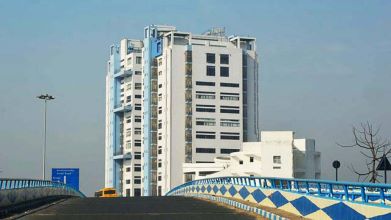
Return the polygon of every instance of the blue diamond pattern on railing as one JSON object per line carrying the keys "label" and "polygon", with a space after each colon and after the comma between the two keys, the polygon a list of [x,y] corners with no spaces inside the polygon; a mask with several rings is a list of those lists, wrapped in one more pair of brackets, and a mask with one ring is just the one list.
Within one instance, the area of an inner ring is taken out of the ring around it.
{"label": "blue diamond pattern on railing", "polygon": [[304,216],[314,212],[320,209],[318,206],[317,206],[312,202],[308,199],[305,197],[303,196],[295,200],[291,201],[291,204]]}
{"label": "blue diamond pattern on railing", "polygon": [[209,185],[208,184],[207,191],[209,193],[210,193],[212,189],[213,188]]}
{"label": "blue diamond pattern on railing", "polygon": [[246,186],[242,187],[239,191],[240,196],[244,199],[246,199],[249,194],[250,194],[246,187],[244,187]]}
{"label": "blue diamond pattern on railing", "polygon": [[227,191],[227,190],[225,186],[223,185],[220,189],[220,191],[222,194],[223,196]]}
{"label": "blue diamond pattern on railing", "polygon": [[194,192],[195,191],[195,187],[193,186],[192,185],[191,192]]}
{"label": "blue diamond pattern on railing", "polygon": [[349,216],[349,219],[359,220],[362,219],[366,219],[365,216],[364,216],[351,208],[343,203],[344,202],[340,202],[338,203],[322,209],[323,211],[333,219],[346,219],[347,216]]}
{"label": "blue diamond pattern on railing", "polygon": [[277,208],[284,205],[289,202],[279,191],[276,191],[269,196],[270,199]]}
{"label": "blue diamond pattern on railing", "polygon": [[219,190],[217,186],[215,185],[213,188],[213,192],[216,194]]}
{"label": "blue diamond pattern on railing", "polygon": [[391,213],[389,214],[377,216],[370,218],[370,220],[378,220],[391,219]]}
{"label": "blue diamond pattern on railing", "polygon": [[206,187],[204,186],[201,187],[201,192],[204,193],[206,189]]}
{"label": "blue diamond pattern on railing", "polygon": [[229,190],[230,195],[233,196],[237,193],[237,191],[234,186],[231,186]]}
{"label": "blue diamond pattern on railing", "polygon": [[197,193],[198,192],[200,191],[200,187],[198,185],[196,188]]}
{"label": "blue diamond pattern on railing", "polygon": [[259,203],[259,202],[263,201],[266,197],[266,195],[258,189],[256,189],[256,190],[251,193],[251,194],[255,200],[256,201]]}

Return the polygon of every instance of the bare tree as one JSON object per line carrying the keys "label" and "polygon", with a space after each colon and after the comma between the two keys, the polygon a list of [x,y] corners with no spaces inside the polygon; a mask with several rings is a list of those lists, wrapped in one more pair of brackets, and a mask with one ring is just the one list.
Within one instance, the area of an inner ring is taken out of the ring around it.
{"label": "bare tree", "polygon": [[369,182],[376,183],[374,182],[379,182],[378,177],[382,177],[376,169],[379,162],[384,155],[388,156],[391,152],[391,145],[389,141],[379,136],[380,127],[377,127],[374,131],[372,124],[368,122],[364,123],[361,123],[359,128],[353,126],[352,131],[354,138],[353,144],[349,145],[336,144],[340,146],[346,148],[359,148],[360,152],[365,158],[366,165],[367,171],[360,172],[355,169],[352,164],[350,168],[354,173],[358,175],[358,182],[364,177],[363,181],[366,181],[369,177]]}

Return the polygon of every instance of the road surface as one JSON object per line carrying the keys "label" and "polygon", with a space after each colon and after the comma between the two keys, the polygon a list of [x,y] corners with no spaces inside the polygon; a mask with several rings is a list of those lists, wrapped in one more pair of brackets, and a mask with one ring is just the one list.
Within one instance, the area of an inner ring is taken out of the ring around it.
{"label": "road surface", "polygon": [[228,220],[241,220],[260,219],[253,215],[247,214],[243,211],[220,205],[216,203],[188,197],[131,197],[129,198],[85,198],[69,199],[43,209],[37,211],[23,217],[22,219],[44,220],[49,219],[68,220],[77,219],[90,220],[111,219],[120,220],[124,219],[145,220],[206,220],[210,219],[217,220],[221,219]]}

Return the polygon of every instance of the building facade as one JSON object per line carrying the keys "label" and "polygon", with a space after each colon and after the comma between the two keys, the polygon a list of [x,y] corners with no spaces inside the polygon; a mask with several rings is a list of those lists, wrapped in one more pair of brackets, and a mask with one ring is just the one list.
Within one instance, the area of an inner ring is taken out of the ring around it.
{"label": "building facade", "polygon": [[[107,79],[106,118],[106,186],[113,186],[125,195],[133,196],[142,195],[163,195],[173,187],[193,179],[195,175],[184,175],[182,168],[184,163],[200,164],[213,162],[215,157],[224,156],[241,150],[242,141],[259,141],[259,86],[258,63],[255,38],[234,36],[227,37],[222,29],[213,29],[203,34],[198,35],[187,32],[182,32],[171,26],[151,25],[144,28],[144,37],[143,41],[122,40],[118,47],[114,46],[111,49]],[[127,65],[128,56],[141,57],[141,62],[134,66]],[[141,127],[141,134],[126,136],[127,131],[138,131]],[[137,83],[139,90],[134,86],[126,90],[128,82]],[[135,117],[141,117],[141,123],[132,123]],[[142,98],[137,100],[133,98],[134,94],[142,94]],[[142,185],[133,183],[140,176]],[[121,102],[121,112],[115,107]],[[131,123],[126,123],[127,117],[132,118]],[[141,71],[141,75],[135,75],[134,71]],[[122,147],[130,143],[129,150]],[[141,104],[141,111],[134,109]],[[131,97],[128,108],[127,96]],[[119,154],[115,153],[120,149],[125,149]],[[139,148],[133,144],[142,144]],[[119,52],[112,54],[113,49]],[[131,44],[133,50],[128,49]],[[129,168],[131,172],[125,172]]]}
{"label": "building facade", "polygon": [[118,46],[114,45],[110,47],[110,58],[108,62],[108,66],[106,80],[106,119],[105,176],[105,187],[115,187],[120,195],[127,196],[140,196],[142,192],[141,180],[142,176],[142,119],[142,41],[136,40],[123,39]]}
{"label": "building facade", "polygon": [[202,164],[184,163],[183,168],[184,174],[193,175],[195,179],[230,176],[255,176],[270,177],[291,178],[314,179],[320,179],[321,173],[320,164],[321,154],[315,150],[315,140],[311,139],[295,139],[293,131],[265,131],[261,133],[262,141],[258,142],[244,142],[240,152],[231,153],[228,157],[216,157],[214,163]]}

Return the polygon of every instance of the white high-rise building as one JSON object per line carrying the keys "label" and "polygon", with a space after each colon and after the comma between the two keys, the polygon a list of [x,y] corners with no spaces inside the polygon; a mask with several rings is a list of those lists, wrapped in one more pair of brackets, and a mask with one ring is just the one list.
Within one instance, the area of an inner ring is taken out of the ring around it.
{"label": "white high-rise building", "polygon": [[[172,188],[194,178],[194,175],[182,173],[183,163],[212,163],[217,156],[226,156],[241,149],[242,141],[259,141],[259,85],[258,62],[255,37],[225,36],[224,29],[216,28],[200,35],[178,31],[171,26],[150,25],[144,29],[144,41],[122,40],[120,47],[112,46],[107,79],[106,136],[106,186],[113,186],[125,196],[142,195],[163,195]],[[129,55],[137,61],[134,66],[127,65]],[[132,96],[142,93],[142,99],[137,99]],[[120,112],[115,106],[123,102]],[[142,123],[132,121],[140,116]],[[141,129],[142,136],[133,133]],[[135,109],[141,104],[142,112]],[[141,75],[136,75],[134,71],[142,71]],[[130,95],[129,108],[126,101]],[[138,185],[140,176],[142,185]],[[141,147],[134,145],[140,143]],[[127,118],[131,121],[128,125]],[[115,153],[120,149],[120,154]],[[128,137],[127,132],[131,133]]]}
{"label": "white high-rise building", "polygon": [[112,45],[110,49],[110,58],[108,62],[108,73],[106,77],[106,144],[105,153],[106,157],[105,170],[105,187],[115,187],[119,193],[124,196],[140,196],[142,191],[142,165],[141,161],[142,153],[142,118],[142,41],[122,39],[119,46]]}

